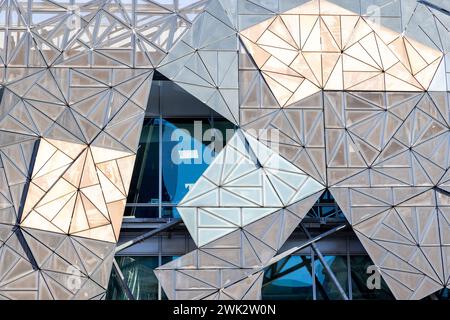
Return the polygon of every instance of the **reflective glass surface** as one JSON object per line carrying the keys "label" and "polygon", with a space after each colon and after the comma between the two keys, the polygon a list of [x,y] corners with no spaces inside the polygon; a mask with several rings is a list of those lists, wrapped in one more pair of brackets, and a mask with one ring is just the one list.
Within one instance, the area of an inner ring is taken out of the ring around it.
{"label": "reflective glass surface", "polygon": [[[124,257],[116,257],[117,262],[124,276],[125,280],[133,295],[138,300],[158,300],[158,281],[152,270],[158,267],[158,257],[138,257],[126,256]],[[119,283],[117,277],[117,275],[114,271],[110,280],[106,299],[111,300],[127,300],[126,296]]]}
{"label": "reflective glass surface", "polygon": [[125,215],[140,218],[164,218],[179,217],[178,211],[174,208],[208,167],[216,156],[223,148],[234,132],[235,126],[229,121],[219,115],[184,90],[176,84],[157,73],[153,82],[150,97],[134,170]]}
{"label": "reflective glass surface", "polygon": [[369,256],[351,256],[350,259],[351,269],[352,291],[352,298],[355,300],[362,300],[375,299],[390,300],[395,299],[384,281],[381,277],[381,289],[369,289],[367,285],[367,279],[374,273],[368,273],[368,268],[373,265],[373,263]]}
{"label": "reflective glass surface", "polygon": [[140,206],[128,205],[125,210],[125,216],[131,217],[142,218],[158,218],[159,216],[159,208],[158,204],[155,204],[155,206]]}
{"label": "reflective glass surface", "polygon": [[[317,300],[341,300],[342,297],[336,286],[325,269],[323,265],[320,260],[319,261],[316,256],[314,263],[316,279],[316,294]],[[347,295],[349,295],[348,291],[348,277],[347,260],[347,256],[324,256],[325,261],[335,275],[342,288],[346,291]]]}
{"label": "reflective glass surface", "polygon": [[176,207],[174,206],[170,206],[168,207],[162,207],[161,212],[161,217],[164,218],[180,218],[180,215]]}
{"label": "reflective glass surface", "polygon": [[265,273],[262,294],[263,299],[272,300],[313,300],[313,294],[312,262],[310,256],[292,256],[282,260],[268,268]]}
{"label": "reflective glass surface", "polygon": [[337,204],[331,193],[327,189],[321,196],[314,206],[310,210],[307,215],[308,218],[332,219],[346,220],[341,210]]}
{"label": "reflective glass surface", "polygon": [[439,299],[440,300],[450,300],[450,289],[446,288],[439,291],[435,294],[435,298]]}
{"label": "reflective glass surface", "polygon": [[205,157],[214,157],[215,153],[207,143],[203,141],[203,136],[205,131],[209,130],[211,126],[207,118],[198,120],[186,119],[163,119],[162,152],[162,203],[177,203],[185,196],[189,189],[198,179],[207,168],[210,162]]}
{"label": "reflective glass surface", "polygon": [[[159,172],[159,134],[160,118],[147,118],[145,120],[140,140],[135,167],[133,174],[130,191],[128,198],[128,203],[143,203],[158,204],[159,198],[158,182]],[[126,212],[132,215],[136,212]]]}
{"label": "reflective glass surface", "polygon": [[[159,300],[159,286],[158,281],[153,271],[155,269],[159,266],[159,257],[155,256],[121,256],[116,258],[118,264],[133,295],[136,300]],[[118,281],[117,276],[113,269],[107,293],[106,300],[128,300]],[[161,256],[161,265],[165,264],[179,257],[177,256]],[[162,290],[161,298],[166,299]]]}

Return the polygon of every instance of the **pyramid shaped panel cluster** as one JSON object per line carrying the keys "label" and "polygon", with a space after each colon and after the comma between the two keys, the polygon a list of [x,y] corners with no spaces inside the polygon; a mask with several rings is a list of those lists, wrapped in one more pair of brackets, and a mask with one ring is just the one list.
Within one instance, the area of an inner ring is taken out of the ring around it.
{"label": "pyramid shaped panel cluster", "polygon": [[[412,1],[401,1],[398,7],[382,8],[374,15],[367,13],[360,2],[314,0],[310,1],[245,1],[221,0],[222,11],[217,4],[207,8],[208,14],[222,21],[208,35],[208,46],[221,38],[220,48],[188,46],[198,52],[236,50],[236,45],[224,40],[232,37],[227,31],[232,24],[237,34],[239,62],[238,73],[239,103],[238,132],[180,203],[178,209],[198,249],[160,268],[155,272],[170,299],[255,299],[261,296],[261,273],[324,190],[328,188],[396,298],[401,299],[420,299],[450,285],[450,220],[446,208],[450,203],[449,191],[450,117],[448,86],[449,19],[443,10]],[[183,64],[182,77],[172,79],[182,83],[195,78],[186,75],[187,69],[206,79],[209,62],[202,65]],[[184,87],[197,96],[206,88],[199,81],[193,81]],[[231,120],[230,112],[221,105],[211,107]],[[189,38],[179,48],[185,51]]]}
{"label": "pyramid shaped panel cluster", "polygon": [[260,299],[263,270],[321,195],[325,187],[273,151],[242,131],[238,131],[179,205],[178,209],[198,248],[187,255],[161,267],[155,272],[169,298],[174,299]]}

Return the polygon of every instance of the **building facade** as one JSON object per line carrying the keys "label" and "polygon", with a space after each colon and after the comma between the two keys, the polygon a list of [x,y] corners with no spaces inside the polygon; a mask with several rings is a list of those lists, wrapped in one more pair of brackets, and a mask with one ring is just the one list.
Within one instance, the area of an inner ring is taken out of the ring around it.
{"label": "building facade", "polygon": [[448,299],[450,284],[450,204],[449,172],[450,128],[450,6],[443,0],[325,0],[23,1],[0,1],[0,57],[2,61],[0,119],[0,299]]}

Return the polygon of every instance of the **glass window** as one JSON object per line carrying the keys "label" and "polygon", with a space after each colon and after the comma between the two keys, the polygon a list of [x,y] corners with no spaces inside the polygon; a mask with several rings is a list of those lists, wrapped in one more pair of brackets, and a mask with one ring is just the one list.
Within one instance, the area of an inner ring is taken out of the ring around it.
{"label": "glass window", "polygon": [[[158,257],[122,256],[116,258],[117,262],[123,274],[127,284],[136,300],[158,300],[158,281],[153,271],[154,269],[158,267]],[[113,273],[110,280],[106,300],[127,300],[126,296],[117,279],[117,275]]]}
{"label": "glass window", "polygon": [[[160,118],[146,118],[144,124],[141,136],[139,148],[137,154],[136,162],[133,174],[128,199],[128,203],[131,204],[139,203],[144,204],[154,204],[158,205],[159,201],[159,134]],[[135,215],[134,210],[128,210],[127,215]]]}
{"label": "glass window", "polygon": [[[316,300],[341,300],[342,297],[333,281],[329,276],[319,259],[315,258],[314,262],[316,281],[315,283],[316,287]],[[348,284],[347,256],[323,256],[326,262],[333,272],[342,288],[346,291],[347,295],[349,295]]]}
{"label": "glass window", "polygon": [[168,206],[170,207],[162,207],[161,217],[164,218],[181,218],[181,217],[177,209],[173,206]]}
{"label": "glass window", "polygon": [[446,288],[435,293],[435,297],[439,300],[450,300],[450,289]]}
{"label": "glass window", "polygon": [[310,256],[290,256],[278,262],[267,269],[264,276],[264,280],[262,292],[262,298],[269,300],[313,300],[312,262]]}
{"label": "glass window", "polygon": [[373,263],[369,256],[351,256],[350,259],[351,270],[352,290],[352,296],[353,300],[379,299],[384,300],[390,300],[394,298],[387,285],[381,277],[381,289],[376,289],[370,290],[367,286],[367,279],[371,275],[367,273],[368,268],[373,265]]}
{"label": "glass window", "polygon": [[125,216],[129,216],[139,218],[158,218],[159,216],[159,207],[157,204],[154,206],[136,206],[128,204],[125,210]]}

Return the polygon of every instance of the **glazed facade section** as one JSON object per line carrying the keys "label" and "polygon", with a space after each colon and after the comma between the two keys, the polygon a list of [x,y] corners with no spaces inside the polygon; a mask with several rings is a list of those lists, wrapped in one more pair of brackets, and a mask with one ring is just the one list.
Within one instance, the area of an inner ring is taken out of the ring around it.
{"label": "glazed facade section", "polygon": [[[155,70],[238,127],[237,132],[176,207],[198,249],[164,265],[155,272],[170,299],[260,299],[264,269],[274,263],[274,256],[326,189],[330,192],[397,299],[420,299],[450,285],[450,221],[449,156],[450,141],[449,68],[450,22],[445,2],[404,0],[380,4],[369,1],[282,0],[156,1],[101,1],[84,2],[2,1],[0,10],[5,13],[0,20],[2,69],[0,121],[0,297],[15,299],[99,299],[104,298],[132,176],[137,149],[146,110],[151,107],[150,91]],[[266,133],[277,132],[277,139]]]}

